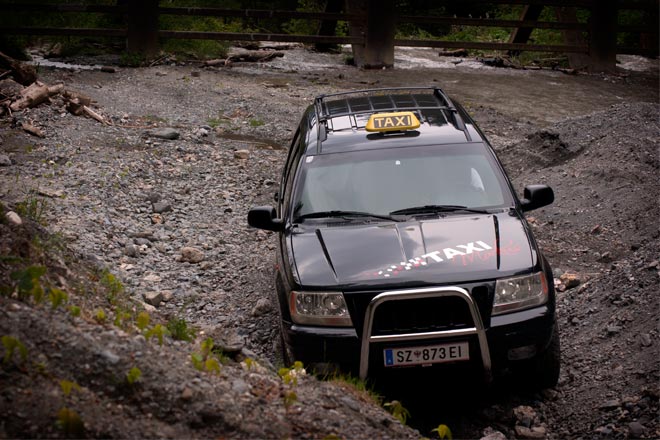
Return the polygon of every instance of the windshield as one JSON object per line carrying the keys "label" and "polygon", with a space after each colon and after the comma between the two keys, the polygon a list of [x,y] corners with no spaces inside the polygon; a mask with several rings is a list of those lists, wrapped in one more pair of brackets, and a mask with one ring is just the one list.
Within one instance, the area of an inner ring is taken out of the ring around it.
{"label": "windshield", "polygon": [[482,144],[452,145],[398,148],[347,152],[306,157],[296,184],[294,207],[294,218],[317,212],[334,211],[354,211],[384,215],[403,209],[428,205],[457,205],[472,208],[494,208],[511,206],[513,202],[501,173],[494,160]]}

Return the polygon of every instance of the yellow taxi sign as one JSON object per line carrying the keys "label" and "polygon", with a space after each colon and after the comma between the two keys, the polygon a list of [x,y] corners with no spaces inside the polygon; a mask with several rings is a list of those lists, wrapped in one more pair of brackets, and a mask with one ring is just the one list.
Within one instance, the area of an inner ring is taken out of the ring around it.
{"label": "yellow taxi sign", "polygon": [[366,125],[365,129],[370,132],[384,132],[393,131],[412,130],[418,128],[421,124],[413,112],[406,111],[404,112],[380,113],[371,115]]}

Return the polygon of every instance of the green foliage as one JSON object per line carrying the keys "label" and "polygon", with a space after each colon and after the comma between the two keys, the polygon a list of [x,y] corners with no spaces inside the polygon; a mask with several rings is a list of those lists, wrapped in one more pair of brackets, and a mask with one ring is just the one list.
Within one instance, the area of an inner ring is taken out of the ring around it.
{"label": "green foliage", "polygon": [[139,313],[136,319],[136,325],[141,331],[145,330],[148,326],[150,321],[150,317],[148,313],[145,311],[141,311],[143,312]]}
{"label": "green foliage", "polygon": [[40,303],[43,299],[44,295],[44,291],[40,281],[40,279],[46,272],[46,268],[42,266],[28,266],[30,267],[10,273],[10,278],[17,281],[18,297],[22,300],[32,297],[36,303]]}
{"label": "green foliage", "polygon": [[14,354],[17,350],[23,363],[26,361],[27,355],[27,349],[23,343],[18,339],[14,337],[5,335],[1,338],[2,342],[5,352],[3,359],[3,364],[8,364],[12,361]]}
{"label": "green foliage", "polygon": [[105,311],[102,309],[97,309],[96,313],[95,311],[94,319],[100,324],[102,324],[106,322],[107,317]]}
{"label": "green foliage", "polygon": [[176,340],[180,340],[190,342],[194,339],[195,333],[194,329],[188,327],[186,320],[182,318],[174,318],[170,319],[166,325],[167,330],[170,332],[172,338]]}
{"label": "green foliage", "polygon": [[51,302],[52,309],[56,309],[60,306],[64,304],[68,301],[68,295],[63,291],[59,289],[55,288],[49,288],[49,298]]}
{"label": "green foliage", "polygon": [[288,390],[284,395],[284,404],[287,408],[289,407],[298,401],[298,397],[296,392],[292,390]]}
{"label": "green foliage", "polygon": [[262,120],[256,119],[250,119],[249,123],[250,127],[256,128],[257,127],[263,126],[265,124]]}
{"label": "green foliage", "polygon": [[159,345],[162,345],[164,336],[169,333],[167,329],[163,326],[160,324],[156,324],[155,326],[150,329],[145,333],[145,337],[148,339],[155,337],[159,340],[158,341]]}
{"label": "green foliage", "polygon": [[191,361],[195,369],[200,370],[198,371],[203,371],[205,367],[204,362],[204,360],[201,354],[197,353],[192,353],[191,356]]}
{"label": "green foliage", "polygon": [[22,217],[28,218],[40,224],[45,225],[45,221],[44,216],[48,203],[45,199],[37,196],[35,192],[30,192],[25,200],[16,204],[16,212]]}
{"label": "green foliage", "polygon": [[126,329],[127,325],[127,323],[131,320],[132,316],[131,313],[125,311],[119,310],[118,309],[115,313],[115,318],[113,322],[113,324],[117,327],[124,329]]}
{"label": "green foliage", "polygon": [[80,307],[72,305],[68,307],[68,309],[70,313],[73,317],[79,317],[81,313],[81,311]]}
{"label": "green foliage", "polygon": [[80,438],[84,436],[84,423],[77,413],[69,408],[63,407],[58,412],[56,425],[63,431],[66,437],[75,438]]}
{"label": "green foliage", "polygon": [[214,343],[212,338],[208,338],[201,342],[200,347],[201,354],[196,352],[191,354],[191,361],[195,369],[202,371],[212,372],[218,374],[221,368],[220,366],[219,359],[222,360],[214,351]]}
{"label": "green foliage", "polygon": [[126,381],[128,385],[132,385],[140,381],[141,379],[142,373],[140,369],[136,367],[132,367],[126,375]]}
{"label": "green foliage", "polygon": [[206,371],[211,372],[218,374],[220,373],[220,365],[217,359],[213,357],[209,357],[205,362],[204,366]]}
{"label": "green foliage", "polygon": [[335,374],[328,378],[333,381],[340,382],[344,383],[351,387],[357,391],[362,393],[366,393],[374,402],[380,405],[383,399],[373,388],[367,381],[351,375]]}
{"label": "green foliage", "polygon": [[443,424],[441,424],[436,428],[430,431],[432,432],[436,432],[438,436],[439,439],[443,439],[452,440],[453,438],[452,433],[450,429],[447,425]]}
{"label": "green foliage", "polygon": [[[316,20],[298,19],[292,19],[282,25],[283,31],[290,34],[311,35],[316,35],[320,25],[320,21]],[[298,6],[295,11],[302,12],[324,12],[325,2],[320,0],[298,0]]]}
{"label": "green foliage", "polygon": [[384,404],[384,407],[398,420],[405,425],[410,415],[409,411],[403,406],[401,402],[397,400],[392,401]]}
{"label": "green foliage", "polygon": [[63,393],[65,397],[69,397],[73,389],[74,390],[79,391],[81,390],[80,386],[76,383],[71,381],[65,380],[60,380],[59,383]]}
{"label": "green foliage", "polygon": [[111,304],[116,305],[118,300],[119,295],[124,292],[124,287],[120,280],[117,277],[107,270],[104,270],[101,275],[100,281],[102,285],[108,289],[108,299]]}
{"label": "green foliage", "polygon": [[286,384],[296,386],[298,382],[298,377],[306,374],[304,367],[302,362],[296,361],[291,368],[281,368],[278,370],[278,374]]}
{"label": "green foliage", "polygon": [[209,337],[202,341],[200,346],[202,353],[203,358],[206,359],[212,351],[214,346],[214,344],[213,339]]}

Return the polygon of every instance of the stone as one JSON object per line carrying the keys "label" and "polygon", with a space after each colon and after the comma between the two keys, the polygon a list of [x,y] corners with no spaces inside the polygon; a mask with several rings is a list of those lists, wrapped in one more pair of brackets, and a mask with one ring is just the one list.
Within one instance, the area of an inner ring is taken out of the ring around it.
{"label": "stone", "polygon": [[578,274],[570,272],[566,272],[560,276],[560,279],[563,285],[568,289],[576,287],[581,283],[581,280]]}
{"label": "stone", "polygon": [[162,215],[157,213],[153,214],[152,213],[151,220],[152,224],[160,224],[164,223],[164,219]]}
{"label": "stone", "polygon": [[190,387],[186,387],[182,390],[181,395],[181,399],[185,401],[190,401],[193,397],[194,394],[192,389],[188,388]]}
{"label": "stone", "polygon": [[513,412],[518,424],[525,426],[523,427],[531,427],[536,417],[536,413],[532,407],[524,405],[521,405],[513,409]]}
{"label": "stone", "polygon": [[153,213],[161,214],[162,213],[172,211],[172,207],[170,203],[166,201],[162,200],[159,201],[154,203],[152,203],[152,209]]}
{"label": "stone", "polygon": [[234,158],[242,160],[245,160],[249,158],[250,154],[249,150],[241,149],[243,150],[236,150],[234,153]]}
{"label": "stone", "polygon": [[159,282],[161,281],[161,277],[157,275],[152,273],[153,274],[149,274],[144,277],[143,280],[147,282]]}
{"label": "stone", "polygon": [[215,346],[221,349],[223,353],[228,354],[240,353],[245,345],[245,339],[234,330],[225,330],[220,333],[216,333],[213,338],[215,343]]}
{"label": "stone", "polygon": [[611,335],[619,333],[621,329],[621,327],[616,325],[608,325],[606,329],[608,334]]}
{"label": "stone", "polygon": [[174,293],[170,290],[165,290],[161,291],[162,296],[162,300],[163,302],[167,302],[171,301],[174,295]]}
{"label": "stone", "polygon": [[152,137],[168,140],[175,140],[180,137],[180,133],[173,128],[165,127],[167,128],[162,128],[154,130],[149,131],[148,134]]}
{"label": "stone", "polygon": [[491,427],[488,427],[483,430],[483,436],[479,439],[482,440],[507,440],[506,435],[501,432],[496,430]]}
{"label": "stone", "polygon": [[163,296],[161,292],[151,291],[153,292],[147,292],[143,293],[143,297],[146,303],[151,305],[157,308],[163,299]]}
{"label": "stone", "polygon": [[9,156],[8,155],[0,154],[0,166],[11,166],[12,164],[12,162]]}
{"label": "stone", "polygon": [[651,337],[648,333],[644,333],[640,335],[640,341],[642,346],[647,347],[648,347],[652,345],[652,341]]}
{"label": "stone", "polygon": [[646,427],[639,422],[635,421],[628,424],[629,438],[638,439],[643,437],[645,433],[646,429]]}
{"label": "stone", "polygon": [[622,405],[619,399],[613,399],[605,402],[599,406],[599,409],[606,410],[610,410],[618,408]]}
{"label": "stone", "polygon": [[515,428],[516,436],[517,438],[532,439],[545,439],[547,431],[545,428],[541,427],[528,428],[528,427],[517,425]]}
{"label": "stone", "polygon": [[152,204],[157,202],[161,200],[161,195],[158,193],[154,192],[150,192],[144,195],[145,200],[151,202]]}
{"label": "stone", "polygon": [[249,384],[239,377],[238,379],[233,380],[231,384],[231,387],[233,391],[239,394],[245,394],[249,393],[250,389],[250,388]]}
{"label": "stone", "polygon": [[194,264],[199,263],[204,260],[205,256],[201,250],[194,247],[183,247],[181,250],[181,261],[192,263]]}
{"label": "stone", "polygon": [[260,298],[255,305],[252,310],[251,314],[254,318],[255,317],[263,315],[271,310],[271,302],[266,298]]}
{"label": "stone", "polygon": [[136,246],[132,244],[127,244],[124,249],[124,253],[126,256],[133,257],[138,257],[139,255],[139,248]]}
{"label": "stone", "polygon": [[112,352],[108,350],[105,350],[101,352],[101,356],[109,363],[113,365],[116,365],[120,360],[119,356]]}
{"label": "stone", "polygon": [[21,218],[16,212],[12,211],[8,211],[5,215],[6,220],[10,223],[16,226],[20,226],[23,223]]}

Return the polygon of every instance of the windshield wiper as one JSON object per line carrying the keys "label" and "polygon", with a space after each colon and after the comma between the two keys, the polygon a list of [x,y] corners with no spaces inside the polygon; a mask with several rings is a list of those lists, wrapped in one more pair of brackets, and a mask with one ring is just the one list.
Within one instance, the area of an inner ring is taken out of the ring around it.
{"label": "windshield wiper", "polygon": [[332,210],[330,211],[322,211],[309,213],[301,215],[294,219],[294,224],[304,219],[315,218],[347,217],[367,217],[386,220],[398,222],[399,220],[394,218],[389,215],[385,215],[356,211],[352,211]]}
{"label": "windshield wiper", "polygon": [[423,205],[425,206],[420,206],[401,209],[390,212],[390,215],[409,215],[429,213],[438,213],[462,211],[469,212],[487,214],[491,213],[487,210],[483,209],[468,208],[467,206],[457,205]]}

